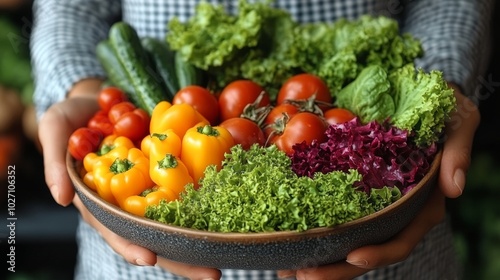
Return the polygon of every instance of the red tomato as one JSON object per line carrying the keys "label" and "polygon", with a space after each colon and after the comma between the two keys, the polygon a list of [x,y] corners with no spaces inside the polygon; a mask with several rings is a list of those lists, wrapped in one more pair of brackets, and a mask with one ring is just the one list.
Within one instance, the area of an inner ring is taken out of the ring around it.
{"label": "red tomato", "polygon": [[98,129],[102,132],[104,136],[107,136],[113,133],[113,125],[110,121],[108,117],[108,114],[102,110],[100,110],[90,119],[86,127]]}
{"label": "red tomato", "polygon": [[219,126],[226,128],[232,136],[234,140],[235,144],[241,144],[244,150],[248,150],[252,145],[256,143],[261,146],[265,146],[266,139],[263,132],[257,123],[245,118],[236,117],[223,121]]}
{"label": "red tomato", "polygon": [[270,104],[270,98],[268,93],[264,91],[262,87],[253,81],[247,80],[236,80],[227,85],[222,91],[219,96],[219,104],[221,121],[236,117],[240,117],[244,111],[244,110],[247,105],[255,103],[261,94],[262,93],[261,101],[255,107],[260,108]]}
{"label": "red tomato", "polygon": [[332,103],[332,97],[328,88],[326,84],[318,77],[314,75],[307,73],[303,73],[291,77],[282,85],[278,93],[276,103],[281,104],[286,100],[303,100],[311,98],[314,94],[316,100],[321,102],[328,103]]}
{"label": "red tomato", "polygon": [[346,109],[342,108],[333,108],[324,112],[324,117],[326,122],[331,125],[334,124],[344,123],[349,121],[356,117],[356,115],[350,111]]}
{"label": "red tomato", "polygon": [[209,121],[211,125],[215,125],[218,123],[219,115],[219,107],[218,102],[215,96],[206,88],[196,85],[190,85],[192,86],[187,86],[179,90],[174,97],[172,101],[172,104],[188,103],[192,106]]}
{"label": "red tomato", "polygon": [[146,111],[140,108],[134,107],[136,106],[129,102],[122,102],[115,105],[110,109],[108,113],[108,117],[113,126],[113,133],[119,136],[124,136],[135,142],[140,140],[144,137],[149,133],[150,116]]}
{"label": "red tomato", "polygon": [[326,138],[325,132],[327,128],[327,123],[318,115],[308,112],[299,112],[292,117],[285,125],[283,131],[276,131],[276,136],[271,136],[270,143],[275,145],[281,150],[288,154],[293,154],[293,145],[304,142],[304,141],[309,144],[316,139],[321,142],[325,140]]}
{"label": "red tomato", "polygon": [[124,101],[128,101],[127,95],[120,89],[115,87],[106,87],[101,90],[98,97],[98,103],[100,107],[104,112],[108,112],[111,108],[114,105]]}
{"label": "red tomato", "polygon": [[77,160],[82,160],[88,153],[97,151],[98,148],[104,136],[100,130],[92,128],[82,127],[76,130],[70,135],[68,143],[68,150],[71,155]]}
{"label": "red tomato", "polygon": [[299,112],[299,107],[289,103],[284,103],[276,106],[271,109],[266,118],[264,122],[264,133],[267,138],[273,129],[273,126],[277,125],[281,125],[280,123],[284,122],[285,113],[288,119],[289,119]]}

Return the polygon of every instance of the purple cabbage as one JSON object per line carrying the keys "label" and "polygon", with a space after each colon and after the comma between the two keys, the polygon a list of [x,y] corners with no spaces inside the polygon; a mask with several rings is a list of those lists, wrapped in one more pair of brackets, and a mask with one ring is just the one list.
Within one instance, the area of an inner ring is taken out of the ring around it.
{"label": "purple cabbage", "polygon": [[327,142],[314,141],[309,145],[304,142],[297,144],[293,147],[294,153],[290,155],[292,163],[292,170],[299,176],[307,176],[312,177],[315,172],[327,173],[336,170],[340,170],[346,172],[350,169],[356,169],[363,177],[362,181],[356,183],[355,187],[368,193],[372,188],[393,187],[399,188],[403,195],[414,187],[430,169],[430,165],[437,151],[437,147],[435,143],[427,147],[419,147],[410,140],[408,132],[392,126],[387,122],[381,124],[375,121],[363,124],[356,118],[348,122],[341,124],[329,126],[326,132]]}

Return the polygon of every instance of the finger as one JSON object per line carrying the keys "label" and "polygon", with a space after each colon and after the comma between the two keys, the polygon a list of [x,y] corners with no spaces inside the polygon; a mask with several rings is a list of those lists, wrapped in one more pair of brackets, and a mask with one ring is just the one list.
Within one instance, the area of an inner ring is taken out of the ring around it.
{"label": "finger", "polygon": [[68,205],[71,202],[74,195],[73,187],[66,170],[65,158],[68,139],[72,132],[77,128],[85,125],[87,121],[96,110],[96,101],[86,98],[74,99],[66,100],[51,107],[40,120],[39,129],[39,137],[43,155],[45,177],[46,183],[50,190],[52,195],[56,202],[64,206]]}
{"label": "finger", "polygon": [[279,278],[283,279],[286,278],[291,278],[296,276],[296,271],[294,270],[281,270],[277,272],[278,279]]}
{"label": "finger", "polygon": [[439,188],[436,187],[423,209],[410,224],[393,238],[387,242],[382,244],[363,247],[353,251],[347,256],[347,262],[358,267],[372,269],[389,265],[405,260],[419,242],[420,242],[430,229],[443,220],[445,216],[445,198]]}
{"label": "finger", "polygon": [[132,243],[111,231],[96,219],[85,207],[77,196],[74,197],[73,203],[87,223],[96,229],[102,237],[115,252],[123,257],[130,264],[142,266],[151,266],[156,265],[174,274],[192,279],[218,279],[221,277],[221,273],[218,269],[200,267],[176,262],[162,258],[158,258],[156,254],[150,250]]}
{"label": "finger", "polygon": [[200,279],[200,280],[209,279],[220,279],[221,275],[221,271],[217,269],[201,267],[185,264],[172,261],[162,258],[158,258],[157,266],[161,267],[174,274],[185,277],[189,279],[195,280]]}
{"label": "finger", "polygon": [[457,92],[456,94],[457,102],[457,110],[452,116],[445,130],[445,140],[440,168],[439,185],[446,196],[452,198],[457,197],[461,195],[465,186],[466,177],[465,176],[470,164],[470,158],[474,135],[480,121],[480,115],[477,106],[468,98]]}
{"label": "finger", "polygon": [[[42,118],[39,125],[39,138],[42,149],[44,165],[45,179],[46,183],[49,188],[54,199],[59,204],[65,206],[71,203],[74,193],[70,180],[67,174],[65,162],[65,156],[67,141],[71,132],[69,130],[67,122],[63,113],[56,107],[52,107]],[[66,122],[61,124],[61,119]]]}
{"label": "finger", "polygon": [[115,252],[123,257],[128,262],[135,265],[152,266],[157,263],[157,259],[156,254],[145,248],[136,245],[114,233],[97,220],[86,208],[78,197],[79,196],[75,196],[73,203],[80,213],[82,217],[86,222],[97,230],[102,237]]}
{"label": "finger", "polygon": [[305,279],[310,280],[349,280],[367,273],[369,269],[357,267],[345,262],[340,262],[334,264],[312,268],[302,269],[297,271],[296,275],[296,279],[299,280]]}

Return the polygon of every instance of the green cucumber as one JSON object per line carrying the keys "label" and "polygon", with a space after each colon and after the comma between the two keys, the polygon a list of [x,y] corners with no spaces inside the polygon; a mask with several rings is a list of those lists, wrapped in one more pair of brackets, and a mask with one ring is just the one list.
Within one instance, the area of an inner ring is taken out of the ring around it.
{"label": "green cucumber", "polygon": [[124,22],[117,22],[110,27],[109,36],[110,43],[119,61],[127,75],[129,81],[135,90],[135,94],[139,102],[138,106],[151,114],[156,105],[161,101],[165,100],[163,81],[156,72],[154,65],[150,61],[147,51],[143,47],[136,31],[132,26]]}
{"label": "green cucumber", "polygon": [[162,78],[166,88],[167,101],[172,101],[173,97],[180,89],[176,74],[175,65],[175,52],[169,48],[168,44],[161,40],[154,38],[150,37],[146,37],[141,39],[142,44],[144,48],[149,54],[152,61],[156,68],[157,72]]}
{"label": "green cucumber", "polygon": [[102,66],[107,75],[107,79],[109,80],[110,84],[119,88],[125,92],[131,100],[132,102],[137,103],[138,101],[135,95],[135,91],[117,57],[108,39],[100,41],[96,48],[96,55]]}
{"label": "green cucumber", "polygon": [[207,79],[206,72],[201,69],[196,67],[189,62],[184,59],[179,52],[175,52],[175,66],[176,74],[179,86],[181,88],[191,85],[207,86]]}

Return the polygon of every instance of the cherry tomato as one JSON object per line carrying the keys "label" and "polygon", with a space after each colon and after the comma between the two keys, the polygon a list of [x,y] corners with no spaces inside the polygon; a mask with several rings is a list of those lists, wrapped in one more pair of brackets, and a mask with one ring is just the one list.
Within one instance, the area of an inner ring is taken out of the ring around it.
{"label": "cherry tomato", "polygon": [[235,144],[241,144],[244,150],[248,150],[252,145],[256,143],[261,146],[265,146],[266,139],[264,134],[260,127],[255,122],[245,118],[236,117],[228,119],[222,122],[219,126],[226,128],[230,133],[234,140]]}
{"label": "cherry tomato", "polygon": [[293,145],[304,142],[309,145],[313,140],[324,141],[326,138],[325,132],[327,128],[327,123],[318,115],[308,112],[299,112],[292,117],[285,125],[283,131],[276,131],[276,134],[270,138],[270,144],[275,144],[281,150],[288,154],[293,154]]}
{"label": "cherry tomato", "polygon": [[71,155],[77,160],[82,160],[89,153],[97,151],[98,148],[104,136],[100,130],[94,128],[82,127],[76,130],[70,135],[68,143],[68,150]]}
{"label": "cherry tomato", "polygon": [[256,104],[256,108],[260,108],[270,104],[270,98],[268,93],[264,91],[262,87],[253,81],[247,80],[236,80],[227,85],[221,92],[219,96],[219,104],[221,121],[236,117],[240,117],[244,111],[245,107],[250,104],[256,103],[257,99],[261,95],[261,100]]}
{"label": "cherry tomato", "polygon": [[109,112],[109,111],[113,105],[117,104],[124,101],[128,101],[128,98],[126,94],[120,89],[116,87],[106,87],[101,90],[98,96],[98,103],[101,109],[105,112]]}
{"label": "cherry tomato", "polygon": [[113,133],[113,125],[110,121],[108,117],[108,114],[102,110],[99,110],[89,121],[86,127],[98,129],[102,132],[104,136],[107,136]]}
{"label": "cherry tomato", "polygon": [[326,110],[324,113],[324,118],[327,123],[331,125],[334,124],[344,123],[349,121],[356,117],[356,115],[350,111],[346,109],[342,108],[331,108],[333,109]]}
{"label": "cherry tomato", "polygon": [[206,88],[196,85],[190,85],[192,86],[187,86],[179,90],[174,97],[172,101],[172,104],[188,103],[192,106],[209,121],[211,125],[216,125],[218,121],[219,117],[219,107],[218,102],[215,96]]}
{"label": "cherry tomato", "polygon": [[148,113],[144,110],[140,108],[134,107],[136,106],[129,102],[122,102],[113,106],[108,113],[108,117],[113,126],[113,134],[120,136],[124,136],[128,138],[134,142],[138,141],[144,138],[149,132],[150,117]]}
{"label": "cherry tomato", "polygon": [[332,102],[332,97],[328,88],[326,84],[318,77],[314,75],[307,73],[303,73],[291,77],[282,85],[278,93],[276,103],[281,105],[286,100],[305,100],[310,98],[315,94],[315,100],[321,102],[328,103],[328,104]]}

